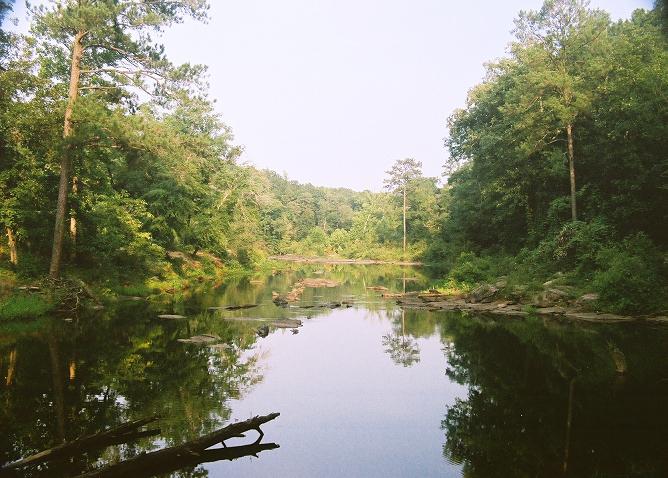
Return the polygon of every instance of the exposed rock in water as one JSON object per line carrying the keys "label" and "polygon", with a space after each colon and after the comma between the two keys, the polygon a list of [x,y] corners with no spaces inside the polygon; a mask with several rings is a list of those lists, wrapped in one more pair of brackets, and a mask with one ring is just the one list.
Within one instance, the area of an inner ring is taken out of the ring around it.
{"label": "exposed rock in water", "polygon": [[268,336],[269,332],[269,328],[266,324],[265,326],[259,327],[256,332],[259,337],[264,338]]}
{"label": "exposed rock in water", "polygon": [[390,290],[386,287],[382,286],[367,286],[366,288],[367,290],[382,291],[386,291]]}
{"label": "exposed rock in water", "polygon": [[273,299],[273,303],[277,306],[283,307],[288,305],[289,302],[288,301],[286,298],[279,296]]}
{"label": "exposed rock in water", "polygon": [[330,288],[339,286],[340,284],[338,281],[319,278],[306,278],[296,284],[300,284],[304,287],[315,288]]}
{"label": "exposed rock in water", "polygon": [[302,321],[297,319],[279,319],[271,322],[270,325],[277,328],[284,328],[291,329],[302,326]]}
{"label": "exposed rock in water", "polygon": [[207,310],[211,311],[220,310],[237,310],[253,308],[258,306],[260,304],[245,304],[243,305],[230,305],[226,306],[210,307],[209,306]]}
{"label": "exposed rock in water", "polygon": [[182,315],[174,314],[163,314],[158,316],[159,319],[174,320],[181,319],[185,319],[188,318]]}

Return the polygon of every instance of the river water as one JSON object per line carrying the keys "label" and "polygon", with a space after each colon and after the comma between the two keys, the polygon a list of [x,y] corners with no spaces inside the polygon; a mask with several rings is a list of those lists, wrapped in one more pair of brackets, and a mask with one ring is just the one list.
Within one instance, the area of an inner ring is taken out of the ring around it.
{"label": "river water", "polygon": [[[74,476],[91,467],[108,464],[151,450],[180,444],[232,422],[279,411],[280,417],[262,426],[265,442],[274,442],[281,447],[238,460],[207,463],[179,470],[165,476],[240,476],[257,477],[343,476],[354,477],[397,476],[493,477],[566,476],[668,476],[668,329],[660,327],[569,324],[535,318],[497,319],[465,314],[402,310],[373,287],[383,287],[395,292],[420,290],[429,283],[422,270],[385,266],[299,265],[252,278],[231,279],[222,285],[146,301],[127,299],[103,310],[74,317],[56,317],[0,329],[0,463],[12,461],[67,440],[158,413],[160,434],[124,445],[92,451],[75,459],[23,471],[24,476]],[[298,302],[282,308],[272,303],[272,292],[286,293],[302,278],[328,279],[340,285],[327,288],[306,288]],[[300,328],[259,330],[264,323],[233,318],[296,318],[304,322]],[[217,336],[215,346],[178,342],[200,333]],[[208,308],[244,304],[259,304],[253,308],[229,311]],[[258,434],[251,430],[246,438],[229,441],[229,446],[252,442]],[[181,314],[187,318],[170,320],[156,318],[160,314]]]}

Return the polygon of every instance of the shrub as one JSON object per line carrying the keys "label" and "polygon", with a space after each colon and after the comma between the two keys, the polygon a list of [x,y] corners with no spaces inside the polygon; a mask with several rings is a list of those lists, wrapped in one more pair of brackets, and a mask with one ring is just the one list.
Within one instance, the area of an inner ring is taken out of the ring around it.
{"label": "shrub", "polygon": [[503,259],[486,256],[481,258],[470,252],[462,252],[457,259],[448,276],[457,283],[464,285],[471,286],[483,282],[494,280],[499,274],[500,270],[504,269]]}
{"label": "shrub", "polygon": [[597,220],[588,223],[580,221],[567,222],[555,235],[550,236],[542,241],[533,254],[533,261],[549,270],[575,271],[582,275],[589,275],[596,269],[598,254],[610,241],[612,237],[612,231],[604,222]]}
{"label": "shrub", "polygon": [[638,234],[623,241],[621,245],[605,248],[597,255],[600,269],[594,276],[594,287],[599,295],[599,304],[607,310],[619,313],[645,313],[654,311],[659,309],[667,304],[666,277],[665,267],[661,254],[647,237],[643,234]]}

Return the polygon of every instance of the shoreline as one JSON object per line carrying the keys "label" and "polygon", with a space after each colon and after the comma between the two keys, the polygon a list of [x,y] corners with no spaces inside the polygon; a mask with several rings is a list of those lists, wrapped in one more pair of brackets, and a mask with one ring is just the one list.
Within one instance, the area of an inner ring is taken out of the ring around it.
{"label": "shoreline", "polygon": [[298,263],[331,264],[367,265],[388,265],[411,266],[424,266],[425,264],[421,262],[411,261],[392,261],[368,259],[355,259],[326,257],[310,257],[291,254],[284,255],[277,255],[269,256],[268,259],[273,260]]}
{"label": "shoreline", "polygon": [[629,316],[600,312],[587,311],[574,307],[555,305],[544,307],[539,307],[532,304],[512,303],[508,301],[499,300],[491,302],[470,302],[463,296],[453,296],[444,294],[428,293],[410,293],[406,294],[383,294],[382,297],[388,299],[396,299],[396,304],[403,308],[432,311],[467,311],[496,316],[509,317],[520,317],[541,316],[547,318],[607,324],[626,323],[639,323],[668,325],[668,316],[662,315],[651,315]]}

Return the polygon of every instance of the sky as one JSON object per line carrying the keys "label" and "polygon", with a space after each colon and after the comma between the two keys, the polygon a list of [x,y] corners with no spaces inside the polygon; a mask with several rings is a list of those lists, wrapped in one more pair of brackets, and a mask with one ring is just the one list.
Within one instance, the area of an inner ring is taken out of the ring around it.
{"label": "sky", "polygon": [[[235,141],[244,147],[243,162],[287,174],[288,178],[323,186],[340,186],[360,190],[381,190],[383,178],[395,160],[410,157],[422,162],[425,175],[440,177],[447,154],[443,141],[447,134],[447,119],[455,109],[464,106],[468,90],[480,82],[484,74],[484,63],[503,56],[512,37],[513,21],[520,10],[539,9],[543,0],[465,0],[268,0],[211,0],[210,20],[207,24],[191,21],[169,28],[163,39],[168,57],[175,63],[199,63],[209,65],[210,97],[216,100],[216,109],[235,134]],[[652,8],[652,0],[592,0],[590,6],[608,11],[613,19],[628,18],[635,8]],[[14,10],[19,19],[25,18],[25,6],[18,0]]]}

